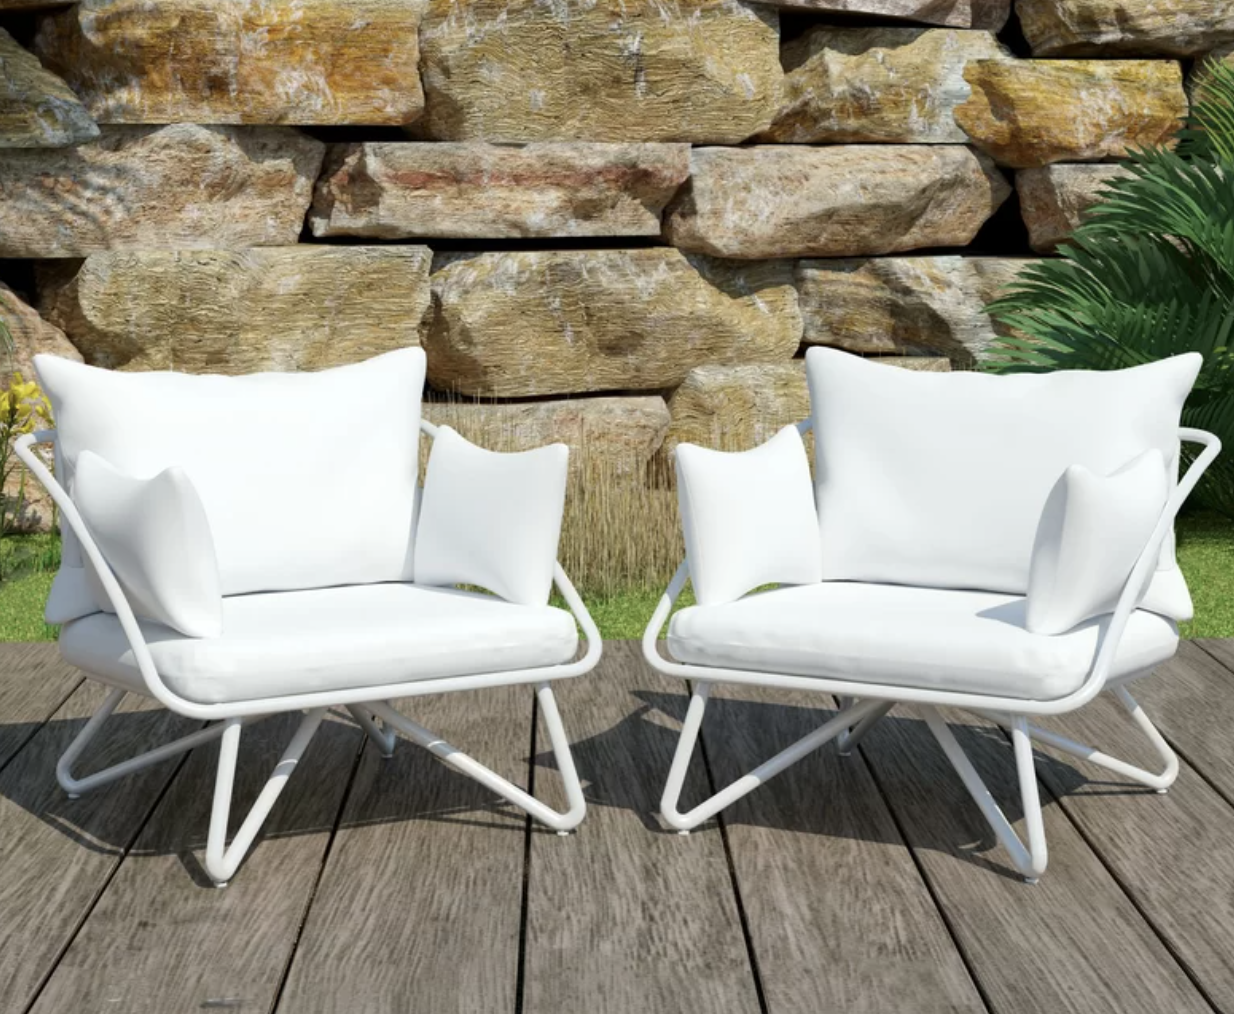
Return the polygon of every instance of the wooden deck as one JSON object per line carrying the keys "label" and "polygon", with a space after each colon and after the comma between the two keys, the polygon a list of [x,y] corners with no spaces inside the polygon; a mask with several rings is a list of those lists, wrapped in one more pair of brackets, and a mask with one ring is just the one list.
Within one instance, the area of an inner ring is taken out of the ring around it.
{"label": "wooden deck", "polygon": [[[59,662],[51,645],[0,647],[0,1010],[46,1014],[219,1011],[588,1014],[592,1012],[803,1012],[1234,1012],[1234,644],[1193,642],[1137,694],[1183,758],[1181,776],[1165,797],[1107,780],[1100,769],[1056,760],[1040,764],[1051,864],[1039,886],[1022,885],[920,721],[892,714],[847,761],[830,745],[730,809],[718,824],[685,837],[663,831],[655,813],[685,701],[684,687],[650,672],[630,643],[612,643],[597,674],[560,686],[558,697],[591,807],[579,833],[565,838],[541,831],[407,742],[385,762],[343,716],[326,721],[251,856],[227,890],[208,888],[201,867],[216,745],[71,802],[55,785],[54,762],[103,695]],[[543,732],[534,729],[533,695],[525,688],[411,702],[419,721],[551,799],[558,787]],[[829,698],[724,691],[710,710],[685,802],[749,768],[822,720]],[[135,700],[112,723],[93,760],[115,760],[194,726]],[[1003,735],[967,716],[957,733],[999,798],[1014,812],[1014,771]],[[236,805],[245,807],[290,734],[291,722],[277,718],[245,731]],[[1136,736],[1115,710],[1100,702],[1058,726],[1131,759],[1142,756]]]}

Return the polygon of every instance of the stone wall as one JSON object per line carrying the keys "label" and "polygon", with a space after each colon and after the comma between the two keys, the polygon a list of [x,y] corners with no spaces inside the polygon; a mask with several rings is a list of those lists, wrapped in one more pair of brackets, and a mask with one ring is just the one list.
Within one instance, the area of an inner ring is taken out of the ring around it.
{"label": "stone wall", "polygon": [[1071,231],[1128,147],[1168,141],[1187,109],[1186,76],[1200,55],[1234,49],[1234,5],[1227,0],[862,0],[90,0],[58,6],[43,0],[0,0],[0,283],[0,312],[24,343],[67,350],[108,368],[233,372],[323,368],[417,342],[427,349],[434,416],[511,447],[560,437],[638,481],[666,473],[670,448],[685,438],[747,447],[806,412],[800,357],[809,345],[829,345],[919,368],[974,367],[998,333],[983,308],[1032,257],[1050,254]]}

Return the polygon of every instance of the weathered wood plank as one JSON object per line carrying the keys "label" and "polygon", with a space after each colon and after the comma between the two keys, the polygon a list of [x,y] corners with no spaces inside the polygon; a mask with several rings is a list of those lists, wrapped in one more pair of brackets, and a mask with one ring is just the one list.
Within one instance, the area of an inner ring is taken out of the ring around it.
{"label": "weathered wood plank", "polygon": [[1176,657],[1159,668],[1152,678],[1134,683],[1128,688],[1162,732],[1229,800],[1234,800],[1234,751],[1231,747],[1234,721],[1234,642],[1206,640],[1198,642],[1183,642]]}
{"label": "weathered wood plank", "polygon": [[[557,684],[555,691],[589,801],[589,814],[577,833],[567,838],[539,831],[532,836],[523,1012],[530,1014],[570,1011],[607,1012],[661,1011],[739,1014],[760,1009],[721,837],[714,829],[683,837],[662,829],[655,817],[677,732],[658,706],[676,710],[686,686],[655,674],[643,661],[634,642],[608,642],[599,669],[589,677]],[[544,728],[538,729],[537,789],[550,806],[565,805]],[[696,798],[707,792],[701,763],[695,765],[685,793]]]}
{"label": "weathered wood plank", "polygon": [[[1165,796],[1097,767],[1048,750],[1038,754],[1038,772],[1070,816],[1218,1008],[1234,1011],[1234,851],[1234,810],[1183,761],[1178,779]],[[1068,736],[1126,760],[1157,771],[1162,764],[1116,702],[1101,697],[1078,712],[1046,723]],[[1147,683],[1171,681],[1174,674],[1162,673]]]}
{"label": "weathered wood plank", "polygon": [[[1055,802],[1043,791],[1050,866],[1038,885],[1030,887],[1015,875],[985,822],[922,721],[893,715],[872,731],[862,749],[918,859],[994,1013],[1119,1011],[1123,1014],[1211,1010],[1186,975]],[[967,716],[948,715],[958,739],[1021,835],[1023,829],[1014,769],[1003,732]]]}
{"label": "weathered wood plank", "polygon": [[[407,741],[400,741],[391,760],[383,760],[367,745],[278,1008],[286,1013],[394,1011],[430,1014],[514,1011],[525,850],[525,819],[482,788]],[[525,687],[406,700],[399,706],[418,721],[517,784],[527,784],[533,692]]]}
{"label": "weathered wood plank", "polygon": [[[71,801],[55,782],[55,763],[105,696],[106,689],[88,682],[78,689],[0,774],[0,984],[0,1013],[24,1011],[34,998],[131,845],[178,765],[174,759]],[[121,705],[83,759],[83,771],[97,770],[193,730],[200,725],[171,714],[147,699],[130,697]]]}
{"label": "weathered wood plank", "polygon": [[0,767],[4,766],[36,733],[81,682],[81,674],[61,661],[55,644],[0,643]]}
{"label": "weathered wood plank", "polygon": [[[724,812],[731,851],[771,1014],[827,1010],[881,1013],[893,1011],[983,1011],[987,1010],[890,814],[859,754],[845,760],[828,744]],[[702,730],[717,787],[726,785],[833,716],[830,696],[775,693],[744,688],[715,691]]]}
{"label": "weathered wood plank", "polygon": [[[364,735],[352,723],[330,717],[322,725],[287,784],[252,852],[225,890],[214,889],[199,864],[208,825],[218,753],[216,743],[195,750],[47,984],[34,1009],[35,1014],[96,1010],[170,1014],[210,1009],[270,1011],[293,950]],[[278,761],[301,718],[300,714],[277,717],[244,729],[235,785],[232,828],[236,828]]]}

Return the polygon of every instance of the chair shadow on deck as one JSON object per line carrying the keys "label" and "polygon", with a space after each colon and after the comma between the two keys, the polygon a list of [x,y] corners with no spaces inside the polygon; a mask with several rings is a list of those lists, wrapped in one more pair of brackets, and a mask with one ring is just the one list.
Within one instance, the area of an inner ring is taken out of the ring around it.
{"label": "chair shadow on deck", "polygon": [[[1015,876],[989,829],[921,720],[894,712],[870,733],[857,754],[844,759],[830,743],[719,814],[727,827],[747,826],[903,846],[902,827],[914,847],[951,854],[1001,874]],[[0,806],[16,805],[90,850],[139,856],[176,854],[191,873],[197,866],[193,853],[204,848],[218,747],[213,743],[71,801],[55,781],[55,761],[86,720],[49,721],[35,736],[36,726],[0,725],[0,741],[26,743],[0,772]],[[258,840],[399,822],[442,821],[516,835],[526,834],[529,819],[470,779],[454,771],[412,744],[401,740],[392,758],[383,760],[346,713],[331,713],[310,745]],[[651,834],[672,834],[659,820],[659,800],[689,696],[636,689],[630,695],[626,716],[600,733],[573,741],[573,752],[589,806],[630,811]],[[712,698],[703,727],[703,748],[695,752],[683,798],[687,807],[732,781],[835,714],[833,708]],[[156,710],[115,714],[80,767],[86,773],[194,729],[195,723]],[[1001,731],[967,715],[953,730],[1011,821],[1021,816],[1010,743]],[[245,813],[292,735],[299,715],[269,717],[244,731],[232,815]],[[1038,772],[1067,795],[1081,790],[1153,794],[1137,785],[1088,778],[1079,768],[1038,751]],[[533,777],[541,798],[556,778],[553,754],[540,749],[532,760],[524,753],[507,773]],[[487,762],[482,746],[460,739],[455,745]],[[717,833],[714,818],[693,833]],[[562,702],[568,732],[572,723],[568,703]],[[577,833],[588,834],[593,824],[585,820]],[[1043,791],[1043,804],[1053,805],[1053,793]],[[531,822],[532,833],[554,833]]]}

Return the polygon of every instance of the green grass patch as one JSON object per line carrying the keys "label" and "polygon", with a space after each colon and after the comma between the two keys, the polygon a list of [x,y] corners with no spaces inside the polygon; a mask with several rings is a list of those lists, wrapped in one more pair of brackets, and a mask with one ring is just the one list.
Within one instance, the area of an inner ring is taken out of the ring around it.
{"label": "green grass patch", "polygon": [[[1178,557],[1194,598],[1196,616],[1193,622],[1181,626],[1184,637],[1234,638],[1234,521],[1216,513],[1197,512],[1184,515],[1177,524]],[[58,629],[42,621],[43,608],[59,558],[59,539],[53,535],[13,536],[0,541],[0,641],[54,641]],[[656,588],[606,596],[585,595],[585,601],[605,639],[639,639],[664,589]],[[679,606],[694,604],[691,589],[687,588],[679,600]]]}

